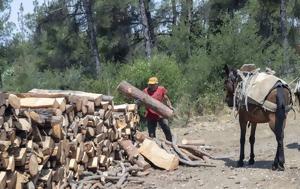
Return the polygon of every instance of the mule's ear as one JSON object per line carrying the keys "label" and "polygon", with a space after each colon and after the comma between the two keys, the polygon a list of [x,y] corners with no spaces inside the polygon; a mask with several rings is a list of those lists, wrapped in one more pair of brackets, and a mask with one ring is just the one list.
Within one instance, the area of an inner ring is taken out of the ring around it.
{"label": "mule's ear", "polygon": [[226,64],[225,64],[223,69],[224,69],[226,75],[229,75],[230,71],[230,69],[228,65]]}

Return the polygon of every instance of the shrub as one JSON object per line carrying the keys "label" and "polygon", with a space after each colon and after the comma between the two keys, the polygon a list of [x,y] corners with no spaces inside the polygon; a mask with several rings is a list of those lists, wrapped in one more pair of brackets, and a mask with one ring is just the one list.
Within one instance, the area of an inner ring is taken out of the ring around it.
{"label": "shrub", "polygon": [[175,60],[171,57],[164,55],[155,55],[149,61],[144,59],[138,59],[129,64],[122,66],[119,73],[118,82],[122,80],[126,80],[127,81],[141,90],[147,87],[147,82],[150,77],[154,76],[158,77],[160,84],[167,88],[171,101],[176,102],[176,101],[182,92],[181,89],[185,82],[183,75],[178,65]]}

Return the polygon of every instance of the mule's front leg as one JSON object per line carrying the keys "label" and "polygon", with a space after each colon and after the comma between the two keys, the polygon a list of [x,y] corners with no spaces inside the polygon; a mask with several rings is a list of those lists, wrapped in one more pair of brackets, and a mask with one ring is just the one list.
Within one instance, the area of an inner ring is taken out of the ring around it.
{"label": "mule's front leg", "polygon": [[243,121],[241,114],[239,117],[240,127],[240,155],[239,160],[237,166],[239,167],[243,167],[244,163],[243,161],[244,159],[244,151],[245,141],[246,129],[247,123],[244,119]]}
{"label": "mule's front leg", "polygon": [[254,157],[255,159],[254,150],[255,136],[256,128],[257,124],[253,123],[251,125],[251,133],[249,138],[250,146],[250,158],[248,163],[249,165],[253,165],[255,162]]}

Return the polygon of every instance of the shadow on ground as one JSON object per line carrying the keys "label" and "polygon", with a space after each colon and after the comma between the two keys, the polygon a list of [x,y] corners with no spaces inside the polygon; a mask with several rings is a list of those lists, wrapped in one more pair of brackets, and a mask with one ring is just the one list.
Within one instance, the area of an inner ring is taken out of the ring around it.
{"label": "shadow on ground", "polygon": [[298,143],[294,142],[294,143],[287,144],[286,147],[290,149],[296,149],[300,150],[300,145]]}
{"label": "shadow on ground", "polygon": [[[248,162],[246,161],[244,161],[244,167],[242,168],[251,168],[266,169],[270,169],[272,166],[273,161],[269,161],[268,160],[264,161],[255,161],[255,164],[253,165],[248,165]],[[225,166],[229,167],[238,168],[237,165],[237,161],[230,158],[218,158],[215,160],[221,160],[225,162]]]}

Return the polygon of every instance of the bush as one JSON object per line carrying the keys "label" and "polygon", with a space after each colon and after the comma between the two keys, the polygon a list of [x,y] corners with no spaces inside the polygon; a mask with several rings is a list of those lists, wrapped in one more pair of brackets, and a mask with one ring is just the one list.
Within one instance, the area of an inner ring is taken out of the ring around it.
{"label": "bush", "polygon": [[76,90],[80,89],[80,83],[82,79],[82,68],[78,68],[72,67],[64,71],[52,70],[48,70],[42,71],[38,70],[37,66],[35,61],[37,61],[36,57],[32,56],[26,56],[24,60],[20,58],[11,66],[6,69],[2,75],[3,85],[3,89],[8,91],[21,92],[26,92],[34,88],[57,89],[71,89]]}
{"label": "bush", "polygon": [[118,74],[119,68],[120,70],[120,65],[115,63],[105,63],[103,64],[102,65],[102,70],[101,74],[98,79],[88,76],[85,75],[80,83],[80,90],[97,93],[105,94],[114,96],[116,93],[116,89],[117,83],[116,78]]}
{"label": "bush", "polygon": [[118,82],[125,80],[127,81],[141,90],[147,87],[147,82],[150,77],[154,76],[158,77],[160,84],[164,86],[168,90],[168,94],[172,102],[176,102],[178,98],[182,92],[182,87],[185,83],[183,75],[178,65],[175,60],[171,57],[164,55],[155,55],[149,61],[144,59],[140,59],[136,60],[129,64],[122,66],[119,73]]}
{"label": "bush", "polygon": [[30,56],[23,57],[19,57],[14,64],[6,69],[2,75],[3,85],[3,89],[5,90],[19,92],[24,92],[29,90],[32,88],[39,86],[41,77],[44,76],[38,70],[34,63],[36,59],[35,58],[34,56],[28,55]]}

